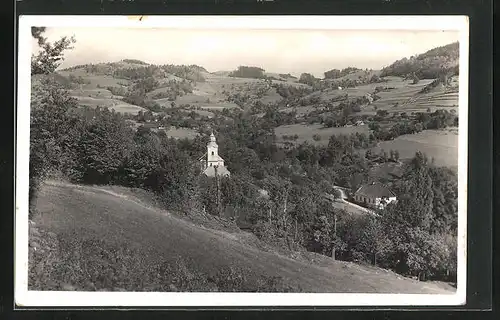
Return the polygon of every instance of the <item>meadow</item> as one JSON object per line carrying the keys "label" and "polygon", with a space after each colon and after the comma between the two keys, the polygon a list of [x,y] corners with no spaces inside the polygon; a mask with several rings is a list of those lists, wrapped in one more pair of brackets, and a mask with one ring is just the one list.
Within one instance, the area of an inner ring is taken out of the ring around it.
{"label": "meadow", "polygon": [[[358,132],[368,134],[370,131],[367,125],[344,127],[333,127],[327,128],[320,124],[295,124],[291,125],[284,125],[276,128],[275,131],[276,136],[279,142],[284,142],[283,135],[290,136],[297,134],[299,138],[295,142],[300,143],[306,141],[315,144],[327,145],[329,141],[330,136],[343,134],[344,135]],[[313,135],[318,135],[321,139],[317,141],[313,139]]]}
{"label": "meadow", "polygon": [[457,168],[458,164],[458,132],[454,129],[446,129],[442,130],[426,130],[416,134],[399,136],[395,140],[380,142],[378,146],[371,150],[375,152],[380,152],[382,149],[388,152],[391,150],[398,150],[400,154],[400,159],[408,159],[413,157],[417,151],[424,152],[430,159],[434,159],[436,164],[442,166],[447,166],[453,168]]}
{"label": "meadow", "polygon": [[185,139],[183,138],[193,139],[197,136],[199,135],[198,132],[192,129],[184,128],[177,128],[173,127],[166,131],[167,136],[172,137],[178,139]]}

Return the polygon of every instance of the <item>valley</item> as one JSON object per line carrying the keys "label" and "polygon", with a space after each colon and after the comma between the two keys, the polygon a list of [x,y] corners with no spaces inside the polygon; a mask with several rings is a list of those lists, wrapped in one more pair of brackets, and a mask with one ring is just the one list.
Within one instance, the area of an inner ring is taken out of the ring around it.
{"label": "valley", "polygon": [[456,282],[458,203],[458,41],[396,62],[379,70],[350,67],[326,70],[322,79],[307,73],[292,75],[244,65],[230,71],[210,71],[199,65],[152,64],[134,59],[79,65],[32,75],[30,170],[30,229],[34,236],[30,244],[30,287],[46,290],[178,291],[454,293]]}

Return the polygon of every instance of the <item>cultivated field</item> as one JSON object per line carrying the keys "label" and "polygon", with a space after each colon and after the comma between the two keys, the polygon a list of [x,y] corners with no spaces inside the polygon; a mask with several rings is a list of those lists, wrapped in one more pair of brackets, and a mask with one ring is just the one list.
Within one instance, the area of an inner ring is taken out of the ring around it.
{"label": "cultivated field", "polygon": [[185,138],[192,139],[199,135],[198,132],[192,129],[184,128],[175,128],[173,127],[166,131],[167,136],[172,137],[177,139],[181,139]]}
{"label": "cultivated field", "polygon": [[121,100],[110,98],[109,99],[103,98],[96,98],[81,96],[72,96],[78,100],[79,104],[90,107],[95,108],[99,106],[102,107],[106,107],[110,109],[114,109],[116,112],[125,113],[136,114],[140,111],[147,111],[147,109],[121,101]]}

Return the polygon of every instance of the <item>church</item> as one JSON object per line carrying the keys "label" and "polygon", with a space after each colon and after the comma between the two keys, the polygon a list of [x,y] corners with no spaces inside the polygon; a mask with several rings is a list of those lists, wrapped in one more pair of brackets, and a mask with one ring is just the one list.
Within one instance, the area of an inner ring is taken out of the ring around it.
{"label": "church", "polygon": [[218,146],[215,136],[212,131],[210,136],[210,140],[207,146],[207,151],[199,160],[201,165],[201,169],[203,173],[207,176],[211,177],[215,177],[216,175],[223,176],[229,176],[230,174],[229,170],[225,167],[223,159],[219,156],[218,151]]}

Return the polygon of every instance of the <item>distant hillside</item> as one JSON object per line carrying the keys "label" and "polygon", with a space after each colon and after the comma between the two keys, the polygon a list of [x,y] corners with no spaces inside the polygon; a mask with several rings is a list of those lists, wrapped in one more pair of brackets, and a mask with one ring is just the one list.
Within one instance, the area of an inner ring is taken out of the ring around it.
{"label": "distant hillside", "polygon": [[414,74],[420,79],[436,79],[445,71],[449,76],[458,75],[459,57],[459,42],[455,42],[450,44],[432,49],[422,54],[408,58],[404,58],[396,61],[392,64],[382,69],[381,76],[396,76],[405,77]]}
{"label": "distant hillside", "polygon": [[327,79],[334,79],[342,77],[358,71],[362,71],[361,69],[353,67],[347,67],[342,70],[336,69],[334,69],[324,72],[324,78]]}

